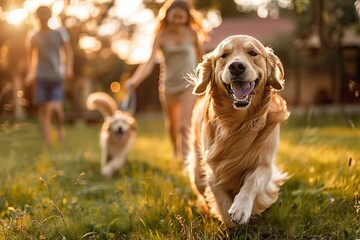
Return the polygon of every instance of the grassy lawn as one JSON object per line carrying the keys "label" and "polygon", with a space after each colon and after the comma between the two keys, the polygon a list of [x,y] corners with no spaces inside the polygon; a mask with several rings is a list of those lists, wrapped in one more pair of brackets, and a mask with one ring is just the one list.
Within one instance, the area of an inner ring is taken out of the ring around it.
{"label": "grassy lawn", "polygon": [[67,136],[66,141],[54,144],[48,148],[41,146],[37,125],[34,121],[12,124],[2,121],[0,127],[0,239],[231,239],[360,239],[360,213],[355,212],[355,196],[360,190],[360,117],[352,116],[328,116],[314,117],[292,116],[282,126],[280,147],[277,158],[280,168],[293,175],[282,187],[279,199],[273,206],[261,215],[252,219],[250,223],[229,232],[219,221],[211,217],[199,215],[195,206],[196,199],[190,188],[188,178],[181,170],[181,163],[171,158],[171,149],[169,141],[164,132],[161,116],[143,116],[138,116],[139,126],[138,138],[124,168],[111,179],[104,179],[99,173],[99,163],[100,151],[98,144],[99,125],[78,124],[67,127]]}

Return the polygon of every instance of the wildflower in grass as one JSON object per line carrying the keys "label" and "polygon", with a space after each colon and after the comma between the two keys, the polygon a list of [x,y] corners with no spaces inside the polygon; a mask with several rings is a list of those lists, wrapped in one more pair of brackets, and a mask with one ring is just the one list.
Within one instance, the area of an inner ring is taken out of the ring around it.
{"label": "wildflower in grass", "polygon": [[62,212],[55,204],[52,200],[50,202],[53,207],[55,212],[60,216],[64,223],[66,223],[65,218]]}
{"label": "wildflower in grass", "polygon": [[334,203],[335,199],[333,198],[329,192],[327,192],[326,195],[327,196],[329,201],[328,204],[328,205],[332,205],[330,204]]}
{"label": "wildflower in grass", "polygon": [[359,195],[357,192],[355,195],[355,201],[354,208],[355,208],[357,213],[359,213],[360,209]]}
{"label": "wildflower in grass", "polygon": [[182,227],[180,235],[181,234],[183,236],[187,235],[186,234],[186,230],[185,221],[183,217],[177,214],[175,214],[175,217],[178,221]]}
{"label": "wildflower in grass", "polygon": [[77,178],[76,183],[75,181],[75,185],[79,185],[78,184],[81,180],[81,179],[85,174],[83,171]]}
{"label": "wildflower in grass", "polygon": [[49,191],[49,189],[45,181],[42,177],[38,178],[40,179],[40,182],[41,180],[48,191]]}

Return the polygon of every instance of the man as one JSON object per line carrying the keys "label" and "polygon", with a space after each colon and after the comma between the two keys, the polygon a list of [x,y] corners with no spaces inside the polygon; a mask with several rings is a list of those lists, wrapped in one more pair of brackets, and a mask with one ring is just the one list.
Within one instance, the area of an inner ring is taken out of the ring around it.
{"label": "man", "polygon": [[[50,144],[51,120],[53,112],[57,123],[57,129],[58,139],[61,140],[64,138],[64,130],[63,126],[64,116],[63,108],[64,90],[64,79],[70,79],[73,75],[73,53],[68,34],[64,31],[49,29],[48,22],[51,16],[51,12],[49,8],[45,6],[40,6],[35,12],[40,24],[40,29],[28,38],[29,58],[29,72],[26,78],[26,84],[35,84],[34,101],[38,108],[40,127],[43,140],[46,144]],[[65,61],[61,61],[62,50],[64,50]]]}

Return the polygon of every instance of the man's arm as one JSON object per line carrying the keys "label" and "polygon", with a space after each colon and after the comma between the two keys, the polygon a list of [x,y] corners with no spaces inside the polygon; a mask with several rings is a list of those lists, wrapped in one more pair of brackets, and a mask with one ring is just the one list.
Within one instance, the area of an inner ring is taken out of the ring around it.
{"label": "man's arm", "polygon": [[65,78],[67,79],[71,79],[73,76],[74,58],[74,55],[72,47],[70,41],[64,41],[64,45],[65,59]]}
{"label": "man's arm", "polygon": [[32,43],[32,34],[29,33],[26,38],[25,45],[26,49],[27,61],[27,74],[25,78],[25,84],[27,85],[31,85],[35,79],[36,75],[36,66],[37,62],[36,53],[35,49]]}

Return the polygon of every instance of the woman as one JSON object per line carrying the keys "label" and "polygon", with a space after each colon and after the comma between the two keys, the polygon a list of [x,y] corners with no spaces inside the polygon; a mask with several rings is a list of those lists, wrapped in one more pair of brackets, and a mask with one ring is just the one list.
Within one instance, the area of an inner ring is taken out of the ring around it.
{"label": "woman", "polygon": [[158,25],[155,34],[151,56],[146,64],[139,66],[131,78],[126,82],[126,86],[129,90],[138,87],[143,80],[151,73],[155,65],[158,51],[162,53],[162,59],[159,83],[159,97],[164,115],[167,129],[170,135],[174,153],[174,157],[178,157],[181,150],[181,157],[183,161],[188,153],[188,140],[189,136],[192,110],[196,100],[196,96],[192,95],[192,89],[187,81],[185,77],[194,70],[203,53],[201,46],[202,40],[207,37],[206,33],[203,29],[198,14],[191,4],[185,0],[167,0],[159,11],[158,20]]}

